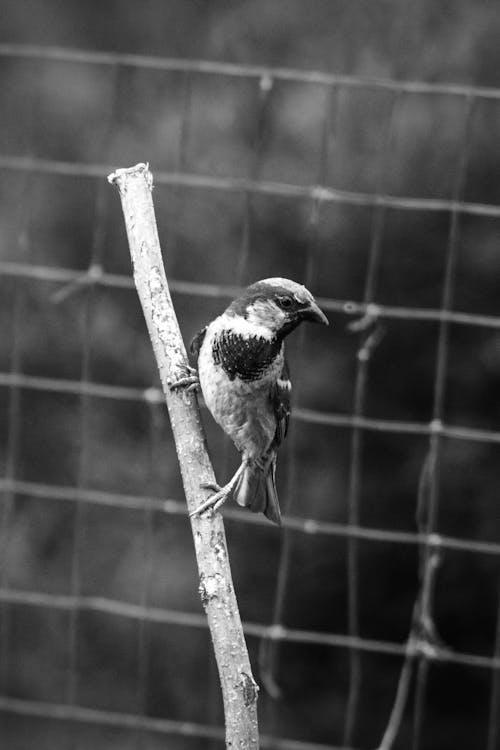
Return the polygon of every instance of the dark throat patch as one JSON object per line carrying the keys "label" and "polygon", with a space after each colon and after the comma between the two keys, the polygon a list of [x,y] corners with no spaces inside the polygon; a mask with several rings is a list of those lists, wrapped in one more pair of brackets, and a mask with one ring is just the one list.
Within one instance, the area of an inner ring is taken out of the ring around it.
{"label": "dark throat patch", "polygon": [[271,364],[281,349],[282,340],[277,337],[270,340],[256,336],[246,337],[231,331],[223,331],[213,340],[212,353],[214,363],[221,366],[232,381],[236,376],[246,381],[258,380]]}

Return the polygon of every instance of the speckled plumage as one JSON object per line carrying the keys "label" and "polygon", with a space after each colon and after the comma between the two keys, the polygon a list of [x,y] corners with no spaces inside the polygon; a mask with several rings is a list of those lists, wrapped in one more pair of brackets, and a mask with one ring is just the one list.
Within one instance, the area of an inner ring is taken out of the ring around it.
{"label": "speckled plumage", "polygon": [[242,456],[243,468],[228,485],[237,502],[256,511],[261,511],[275,523],[280,523],[280,513],[275,484],[276,451],[286,435],[290,410],[290,385],[284,355],[284,338],[304,319],[327,322],[311,295],[304,287],[285,279],[267,279],[251,286],[195,338],[194,349],[198,351],[198,371],[201,389],[207,406],[216,421],[233,441]]}

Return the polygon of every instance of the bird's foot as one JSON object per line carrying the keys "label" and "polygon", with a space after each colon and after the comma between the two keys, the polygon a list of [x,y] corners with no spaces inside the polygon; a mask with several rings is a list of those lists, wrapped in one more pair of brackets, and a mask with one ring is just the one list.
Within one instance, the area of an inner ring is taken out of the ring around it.
{"label": "bird's foot", "polygon": [[191,517],[198,516],[205,511],[209,509],[216,511],[226,500],[232,492],[247,464],[247,460],[243,460],[240,466],[228,483],[222,487],[215,483],[201,483],[201,488],[211,490],[214,492],[193,511],[189,515]]}
{"label": "bird's foot", "polygon": [[212,490],[213,493],[193,511],[189,515],[191,517],[198,516],[205,511],[208,510],[216,511],[225,501],[233,489],[234,483],[231,481],[222,487],[215,483],[201,483],[200,487],[204,489]]}
{"label": "bird's foot", "polygon": [[200,384],[198,374],[196,369],[186,364],[181,371],[181,375],[182,376],[173,381],[171,379],[168,383],[170,390],[182,389],[186,392],[198,391],[200,388]]}

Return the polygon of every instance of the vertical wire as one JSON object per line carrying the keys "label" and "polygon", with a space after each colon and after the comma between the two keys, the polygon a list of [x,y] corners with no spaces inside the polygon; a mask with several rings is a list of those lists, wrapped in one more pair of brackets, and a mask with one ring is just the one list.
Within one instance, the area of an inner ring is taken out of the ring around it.
{"label": "vertical wire", "polygon": [[[6,479],[15,480],[20,453],[22,396],[20,387],[13,384],[9,386],[9,396],[7,413],[8,425],[6,453]],[[28,257],[31,249],[31,226],[34,198],[34,177],[28,173],[22,176],[16,221],[18,229],[16,247]],[[24,320],[24,304],[25,300],[24,289],[16,282],[14,290],[12,336],[12,347],[10,361],[10,373],[14,377],[22,373],[22,332]],[[16,495],[12,489],[6,489],[3,493],[3,500],[0,521],[0,587],[5,588],[9,586],[8,573],[9,529],[15,507]],[[11,624],[11,605],[3,601],[0,607],[0,690],[5,694],[8,684],[8,661]],[[28,143],[27,154],[33,156],[36,152],[38,128],[37,115],[40,109],[42,85],[40,86],[32,99],[26,124],[27,139]],[[41,76],[45,76],[45,67],[42,62]]]}
{"label": "vertical wire", "polygon": [[[270,633],[268,637],[261,639],[258,659],[261,679],[268,694],[275,699],[281,697],[281,690],[275,677],[278,670],[281,642],[273,637],[273,633],[279,632],[283,618],[293,545],[293,539],[290,531],[286,526],[282,532],[282,537]],[[321,188],[319,186],[312,199],[309,223],[310,229],[310,238],[307,250],[305,276],[305,285],[309,288],[313,287],[314,274],[320,247],[320,229],[322,198]],[[325,183],[328,161],[331,125],[332,100],[334,91],[338,97],[338,87],[328,87],[325,104],[325,113],[322,130],[317,184],[322,187]],[[297,446],[296,433],[292,428],[289,438],[285,501],[282,509],[286,515],[291,508],[295,489],[297,485],[297,469],[295,459]],[[304,350],[304,327],[298,331],[298,351]],[[294,400],[300,391],[301,379],[300,375],[294,382]]]}
{"label": "vertical wire", "polygon": [[[193,90],[193,74],[189,69],[183,72],[180,112],[180,125],[176,156],[174,168],[175,173],[179,175],[185,173],[188,160],[188,150],[190,135],[190,126],[191,110]],[[168,253],[167,257],[169,265],[172,268],[175,261],[175,256],[177,249],[177,243],[175,242],[176,230],[175,219],[180,212],[180,207],[182,203],[182,191],[186,190],[179,185],[175,185],[171,188],[170,199],[173,210],[168,212],[169,218],[166,230],[165,246],[166,246]]]}
{"label": "vertical wire", "polygon": [[[488,729],[487,750],[497,750],[499,743],[500,688],[500,670],[492,668],[490,699]],[[498,591],[498,601],[496,621],[496,631],[493,658],[497,659],[500,658],[500,582],[499,580]]]}
{"label": "vertical wire", "polygon": [[[259,80],[257,124],[251,149],[252,155],[248,178],[254,183],[258,180],[261,168],[262,154],[265,143],[265,138],[269,104],[275,82],[270,75],[264,75]],[[251,193],[247,190],[244,195],[243,229],[236,276],[236,283],[241,286],[244,282],[248,267],[251,249],[252,197]]]}
{"label": "vertical wire", "polygon": [[[91,282],[84,291],[80,326],[83,340],[80,374],[81,391],[80,400],[80,444],[76,477],[76,487],[80,489],[84,487],[88,476],[91,430],[90,418],[91,398],[84,386],[91,381],[91,332],[96,300],[96,285]],[[95,203],[93,231],[90,250],[89,277],[90,282],[99,276],[103,268],[103,259],[106,235],[106,223],[109,191],[104,180],[97,183],[97,191]],[[77,600],[81,593],[81,555],[84,536],[84,527],[86,507],[82,500],[77,498],[72,531],[73,541],[70,568],[70,595]],[[66,697],[67,702],[72,705],[76,703],[78,686],[78,629],[80,614],[78,608],[74,607],[69,614],[68,659],[68,671]],[[112,93],[111,104],[102,138],[103,151],[108,151],[113,137],[118,107],[120,74],[122,69],[115,65],[112,69]],[[59,302],[68,295],[64,294],[59,296]],[[71,287],[70,292],[77,291]]]}
{"label": "vertical wire", "polygon": [[[83,488],[88,471],[90,427],[90,397],[85,391],[84,384],[89,382],[90,376],[90,358],[91,354],[90,335],[90,328],[92,317],[92,309],[91,302],[93,302],[95,289],[91,287],[86,292],[83,304],[82,319],[80,323],[83,337],[83,347],[80,380],[82,387],[82,393],[80,397],[80,442],[76,484],[77,488]],[[81,592],[81,562],[80,557],[84,534],[84,503],[77,498],[72,533],[73,538],[70,571],[70,595],[77,599]],[[70,611],[69,620],[69,662],[67,696],[67,702],[72,705],[76,702],[76,698],[78,683],[78,668],[77,645],[79,610],[75,607]]]}
{"label": "vertical wire", "polygon": [[[142,716],[147,716],[150,655],[150,624],[147,615],[150,602],[151,587],[154,564],[154,528],[153,509],[151,503],[147,501],[143,514],[143,553],[142,557],[143,573],[139,604],[145,614],[139,621],[137,652],[138,658],[138,687],[137,687],[139,711]],[[146,394],[149,418],[148,463],[148,480],[151,496],[156,495],[156,487],[157,467],[161,459],[161,449],[162,403],[157,396],[157,389],[153,386]],[[138,738],[138,747],[148,747],[145,740],[146,732],[140,732]]]}
{"label": "vertical wire", "polygon": [[185,170],[187,158],[190,133],[190,120],[192,97],[192,74],[190,70],[185,70],[183,77],[181,120],[181,124],[179,136],[179,143],[177,152],[176,171],[179,174]]}
{"label": "vertical wire", "polygon": [[[15,479],[19,456],[21,425],[21,387],[10,384],[9,389],[9,397],[7,415],[8,425],[5,478],[10,481]],[[3,590],[9,587],[8,567],[9,547],[9,530],[15,504],[15,492],[11,489],[6,489],[3,493],[3,499],[1,515],[0,554],[0,585]],[[17,283],[14,290],[14,312],[12,330],[12,349],[10,361],[10,374],[15,378],[21,371],[21,327],[24,319],[22,293]],[[9,680],[8,660],[11,625],[11,608],[7,602],[2,602],[0,609],[0,653],[1,683],[0,687],[2,694],[6,694]]]}
{"label": "vertical wire", "polygon": [[[415,660],[418,652],[418,643],[419,635],[418,624],[419,604],[418,595],[413,606],[410,632],[407,640],[406,651],[399,676],[394,703],[382,738],[377,750],[391,750],[399,732],[406,705],[414,671]],[[417,500],[417,516],[419,516],[420,510],[423,506],[427,486],[427,478],[429,470],[428,460],[426,458],[419,480]],[[428,584],[425,588],[431,588]]]}
{"label": "vertical wire", "polygon": [[[420,628],[428,629],[429,625],[433,628],[432,606],[435,575],[436,550],[431,541],[436,528],[439,499],[440,467],[442,442],[441,431],[449,350],[449,336],[450,326],[444,315],[439,325],[432,417],[432,426],[425,472],[427,487],[425,495],[425,507],[419,507],[417,518],[420,532],[426,535],[427,541],[422,550],[420,565],[421,592],[418,616]],[[450,312],[452,305],[460,226],[460,215],[458,205],[463,195],[465,184],[469,151],[469,129],[473,110],[474,98],[469,94],[465,99],[461,148],[453,192],[454,207],[451,211],[443,289],[440,309],[443,313]],[[421,649],[417,672],[415,695],[412,750],[419,750],[423,723],[425,695],[428,677],[429,663],[426,649]]]}
{"label": "vertical wire", "polygon": [[[353,414],[355,418],[362,417],[365,411],[370,356],[373,348],[378,342],[380,329],[376,329],[377,319],[367,315],[363,320],[351,326],[351,330],[365,330],[359,350],[358,349],[353,402]],[[347,504],[348,506],[348,526],[358,526],[360,522],[360,506],[362,463],[364,432],[357,425],[351,429],[350,460]],[[372,220],[371,237],[363,300],[366,305],[373,304],[382,248],[386,217],[386,207],[379,204],[375,206]],[[348,631],[350,636],[359,637],[360,633],[359,616],[359,540],[351,536],[347,543]],[[361,667],[361,655],[357,649],[351,648],[349,652],[349,686],[343,732],[343,744],[348,746],[352,743],[360,696],[362,674]],[[378,172],[377,195],[384,191],[390,157],[390,150],[394,136],[401,98],[397,91],[393,96],[391,112],[385,139],[381,151],[381,160]]]}

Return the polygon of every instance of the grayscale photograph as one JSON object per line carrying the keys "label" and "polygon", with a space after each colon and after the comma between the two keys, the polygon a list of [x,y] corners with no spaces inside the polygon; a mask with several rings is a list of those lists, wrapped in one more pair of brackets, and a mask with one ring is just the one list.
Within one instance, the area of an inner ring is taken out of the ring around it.
{"label": "grayscale photograph", "polygon": [[500,5],[490,0],[0,0],[0,748],[11,750],[500,750]]}

